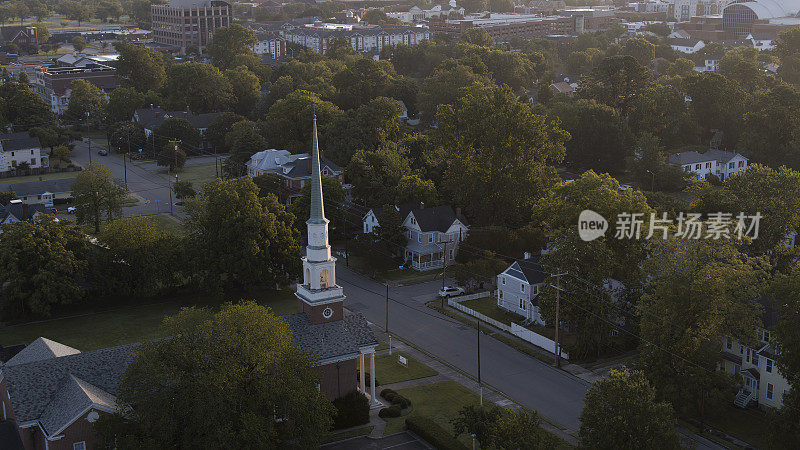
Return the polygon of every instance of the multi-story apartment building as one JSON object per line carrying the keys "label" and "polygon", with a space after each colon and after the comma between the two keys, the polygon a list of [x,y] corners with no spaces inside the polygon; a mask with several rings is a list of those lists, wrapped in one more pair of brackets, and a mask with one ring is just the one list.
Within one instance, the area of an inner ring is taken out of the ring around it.
{"label": "multi-story apartment building", "polygon": [[41,145],[38,138],[29,136],[28,132],[16,132],[14,133],[0,133],[0,172],[4,172],[15,169],[25,162],[31,168],[49,167],[49,163],[48,156],[41,156]]}
{"label": "multi-story apartment building", "polygon": [[561,16],[543,17],[531,14],[498,14],[492,13],[488,17],[457,20],[449,20],[433,18],[429,20],[430,31],[432,35],[441,34],[448,35],[454,38],[459,39],[463,33],[472,28],[484,28],[495,42],[508,42],[513,39],[531,39],[551,35],[574,35],[584,32],[584,15],[577,14],[571,17]]}
{"label": "multi-story apartment building", "polygon": [[260,32],[256,34],[257,40],[256,44],[253,47],[253,51],[260,56],[269,55],[270,59],[274,60],[278,60],[282,58],[286,55],[286,39],[282,37],[279,33],[273,32]]}
{"label": "multi-story apartment building", "polygon": [[373,53],[378,53],[382,51],[383,47],[400,44],[415,45],[430,37],[429,28],[412,26],[389,26],[325,23],[317,21],[312,24],[280,30],[280,32],[287,42],[291,42],[308,48],[316,53],[325,54],[333,41],[337,39],[344,39],[349,42],[353,49],[358,52]]}
{"label": "multi-story apartment building", "polygon": [[168,5],[155,4],[151,5],[152,23],[152,36],[155,43],[171,47],[185,52],[187,46],[194,45],[201,49],[205,47],[211,40],[215,31],[220,28],[230,26],[233,15],[231,4],[221,0],[170,0]]}
{"label": "multi-story apartment building", "polygon": [[711,16],[720,14],[723,6],[726,2],[719,0],[674,0],[669,4],[668,13],[668,17],[673,18],[677,21],[689,21],[692,17],[701,16]]}
{"label": "multi-story apartment building", "polygon": [[67,109],[71,92],[71,85],[74,80],[81,79],[88,81],[100,88],[103,92],[107,94],[117,87],[118,82],[115,68],[94,62],[87,62],[84,57],[80,66],[67,66],[56,64],[49,66],[43,66],[34,72],[32,79],[33,83],[33,90],[44,99],[54,113],[62,113]]}

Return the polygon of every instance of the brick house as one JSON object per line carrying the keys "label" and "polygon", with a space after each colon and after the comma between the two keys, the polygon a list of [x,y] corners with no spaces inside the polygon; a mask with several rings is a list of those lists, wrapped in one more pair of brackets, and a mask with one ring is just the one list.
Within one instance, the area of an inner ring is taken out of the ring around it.
{"label": "brick house", "polygon": [[[86,352],[40,337],[0,366],[0,410],[4,425],[11,421],[16,425],[25,449],[80,450],[99,448],[92,424],[102,415],[117,411],[116,397],[119,380],[132,360],[138,343]],[[314,119],[311,213],[308,222],[308,245],[303,262],[303,283],[297,285],[298,313],[282,316],[292,331],[293,340],[316,355],[320,390],[330,401],[358,390],[369,395],[372,406],[377,406],[375,378],[371,378],[369,394],[365,385],[365,377],[358,377],[358,371],[364,373],[366,356],[370,358],[371,373],[375,373],[375,350],[378,343],[363,315],[346,312],[343,307],[344,296],[342,287],[336,285],[335,264],[328,241],[328,221],[324,215],[319,157]]]}
{"label": "brick house", "polygon": [[37,30],[35,26],[9,26],[0,28],[0,34],[4,43],[10,43],[15,44],[23,48],[33,44],[37,44]]}
{"label": "brick house", "polygon": [[[291,204],[300,194],[301,189],[312,179],[312,158],[308,153],[292,154],[286,150],[268,149],[254,154],[246,164],[247,174],[252,177],[268,174],[276,174],[282,178],[288,191],[288,198],[287,203]],[[337,178],[341,184],[344,180],[344,171],[332,161],[322,158],[320,162],[321,166],[321,176]]]}

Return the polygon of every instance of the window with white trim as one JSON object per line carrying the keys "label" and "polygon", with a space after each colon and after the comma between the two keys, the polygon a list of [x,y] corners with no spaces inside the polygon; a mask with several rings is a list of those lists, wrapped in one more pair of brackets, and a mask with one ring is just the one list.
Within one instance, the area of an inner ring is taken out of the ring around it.
{"label": "window with white trim", "polygon": [[732,343],[730,339],[728,338],[726,338],[726,347],[728,350],[732,349]]}
{"label": "window with white trim", "polygon": [[520,309],[526,310],[526,303],[524,299],[520,297],[519,304]]}
{"label": "window with white trim", "polygon": [[86,445],[85,441],[79,441],[81,442],[77,442],[73,443],[73,450],[86,450]]}
{"label": "window with white trim", "polygon": [[772,383],[767,383],[766,395],[767,399],[773,400],[773,395],[774,387]]}
{"label": "window with white trim", "polygon": [[764,330],[763,332],[762,341],[765,342],[769,342],[770,338],[770,331],[768,330]]}
{"label": "window with white trim", "polygon": [[532,293],[534,296],[539,294],[539,289],[538,285],[533,285],[532,288]]}
{"label": "window with white trim", "polygon": [[772,373],[773,371],[773,360],[768,358],[765,358],[765,371],[768,373]]}
{"label": "window with white trim", "polygon": [[504,286],[506,283],[506,279],[503,277],[501,277],[501,281]]}
{"label": "window with white trim", "polygon": [[525,291],[525,284],[521,284],[521,292],[524,293]]}

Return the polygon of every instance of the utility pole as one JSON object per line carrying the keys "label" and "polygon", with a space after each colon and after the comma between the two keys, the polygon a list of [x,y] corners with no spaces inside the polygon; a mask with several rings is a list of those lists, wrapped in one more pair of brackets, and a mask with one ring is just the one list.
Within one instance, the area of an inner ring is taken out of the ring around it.
{"label": "utility pole", "polygon": [[[444,241],[444,249],[442,259],[443,264],[442,277],[442,290],[443,292],[445,288],[446,270],[446,265],[447,245],[447,241]],[[445,296],[441,296],[441,306],[443,310],[444,308],[444,300]]]}
{"label": "utility pole", "polygon": [[[177,161],[178,141],[174,139],[172,142],[174,146],[174,159],[175,177],[175,181],[177,181]],[[173,214],[173,208],[172,191],[174,187],[174,183],[169,189],[170,214]]]}
{"label": "utility pole", "polygon": [[126,155],[127,154],[123,153],[123,160],[124,178],[124,184],[127,189],[127,174],[126,159]]}
{"label": "utility pole", "polygon": [[552,277],[556,277],[556,286],[554,286],[556,290],[556,300],[555,323],[554,343],[555,365],[559,369],[561,366],[560,354],[559,329],[560,301],[560,294],[561,290],[560,281],[560,277],[567,273],[559,273],[550,276]]}
{"label": "utility pole", "polygon": [[385,309],[385,330],[388,336],[389,342],[389,355],[393,354],[392,353],[392,346],[391,335],[388,328],[389,318],[389,285],[387,281],[385,284],[386,288]]}
{"label": "utility pole", "polygon": [[481,378],[481,368],[480,347],[481,321],[479,317],[477,320],[477,374],[480,393],[480,405],[483,406],[483,390]]}

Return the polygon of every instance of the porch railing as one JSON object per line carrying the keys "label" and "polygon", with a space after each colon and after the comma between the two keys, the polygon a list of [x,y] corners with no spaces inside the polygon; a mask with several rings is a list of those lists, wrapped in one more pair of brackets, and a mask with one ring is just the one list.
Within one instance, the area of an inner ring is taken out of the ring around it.
{"label": "porch railing", "polygon": [[421,262],[413,261],[412,264],[413,268],[420,270],[426,270],[438,268],[442,268],[443,264],[441,260],[436,261],[426,262]]}

